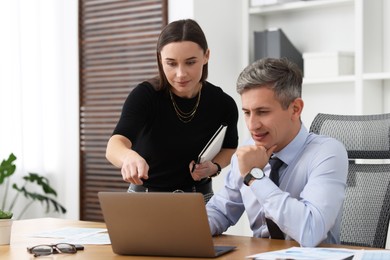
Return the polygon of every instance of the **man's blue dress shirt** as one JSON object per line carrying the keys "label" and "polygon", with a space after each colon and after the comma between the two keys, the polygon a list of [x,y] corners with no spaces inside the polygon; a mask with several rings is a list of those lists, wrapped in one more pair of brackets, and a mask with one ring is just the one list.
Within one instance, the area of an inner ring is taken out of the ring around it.
{"label": "man's blue dress shirt", "polygon": [[[280,177],[279,188],[268,177],[271,169],[268,163],[264,169],[266,177],[253,181],[249,187],[243,184],[243,179],[240,174],[236,155],[232,156],[231,168],[226,177],[224,187],[212,197],[206,206],[212,235],[221,234],[231,226],[237,223],[244,211],[246,211],[254,237],[269,237],[265,217],[272,219],[286,235],[286,239],[292,239],[298,242],[302,246],[317,246],[320,242],[331,243],[339,243],[339,239],[342,208],[345,195],[346,182],[348,170],[348,160],[347,153],[342,143],[332,138],[312,134],[302,125],[298,135],[284,149],[274,154],[285,163],[279,171]],[[254,145],[252,138],[245,145]]]}

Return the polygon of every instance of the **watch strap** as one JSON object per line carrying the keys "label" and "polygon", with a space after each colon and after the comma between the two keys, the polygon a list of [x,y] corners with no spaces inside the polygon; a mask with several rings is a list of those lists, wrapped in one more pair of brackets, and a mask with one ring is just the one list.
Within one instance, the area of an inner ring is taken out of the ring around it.
{"label": "watch strap", "polygon": [[218,176],[221,172],[222,168],[221,167],[218,163],[214,162],[212,163],[215,164],[217,167],[217,172],[212,175],[209,176],[210,178]]}
{"label": "watch strap", "polygon": [[249,172],[245,175],[244,180],[245,181],[243,181],[246,186],[249,186],[249,182],[254,179],[255,179],[251,173]]}

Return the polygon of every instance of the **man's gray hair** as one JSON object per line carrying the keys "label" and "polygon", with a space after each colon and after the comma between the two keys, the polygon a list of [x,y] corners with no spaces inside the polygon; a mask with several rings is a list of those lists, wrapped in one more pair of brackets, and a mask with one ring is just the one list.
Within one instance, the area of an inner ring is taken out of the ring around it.
{"label": "man's gray hair", "polygon": [[285,58],[275,59],[277,58],[265,58],[256,61],[244,69],[240,74],[238,78],[236,88],[238,93],[241,94],[249,89],[261,87],[267,87],[274,91],[275,97],[280,103],[284,109],[287,109],[290,104],[297,98],[301,97],[302,87],[302,72],[296,64]]}

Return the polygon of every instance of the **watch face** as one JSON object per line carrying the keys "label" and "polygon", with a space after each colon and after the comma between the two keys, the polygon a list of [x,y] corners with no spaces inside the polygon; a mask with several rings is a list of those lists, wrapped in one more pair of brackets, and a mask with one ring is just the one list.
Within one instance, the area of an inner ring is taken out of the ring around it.
{"label": "watch face", "polygon": [[258,168],[253,168],[250,173],[251,173],[252,176],[257,179],[260,179],[264,177],[264,174],[262,170]]}

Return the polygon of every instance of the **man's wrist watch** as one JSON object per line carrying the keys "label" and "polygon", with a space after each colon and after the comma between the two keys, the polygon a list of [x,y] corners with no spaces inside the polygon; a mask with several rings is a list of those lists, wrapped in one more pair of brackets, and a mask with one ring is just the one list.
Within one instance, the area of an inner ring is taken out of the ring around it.
{"label": "man's wrist watch", "polygon": [[249,172],[248,172],[244,178],[244,184],[248,186],[249,186],[250,181],[254,180],[258,180],[263,178],[265,175],[261,168],[254,168]]}

